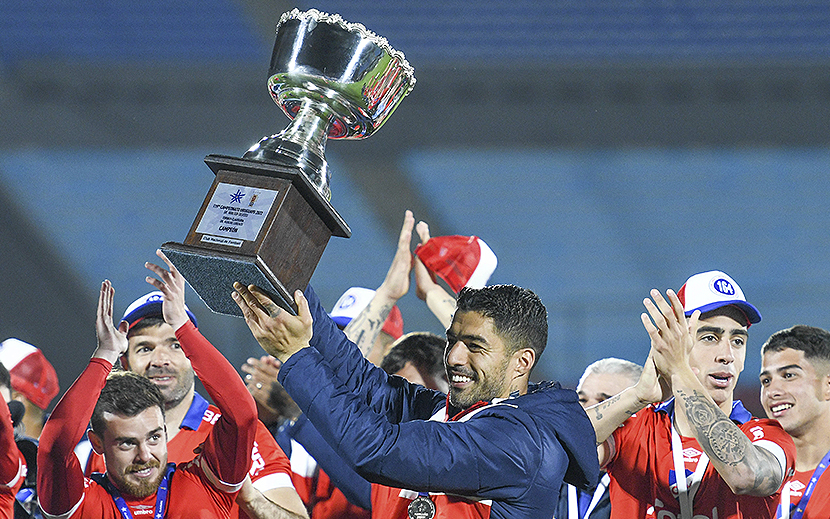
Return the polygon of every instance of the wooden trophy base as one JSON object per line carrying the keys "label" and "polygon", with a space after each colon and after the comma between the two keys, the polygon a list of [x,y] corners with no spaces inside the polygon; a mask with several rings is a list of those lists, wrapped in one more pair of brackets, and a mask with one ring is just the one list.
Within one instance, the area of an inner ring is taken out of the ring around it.
{"label": "wooden trophy base", "polygon": [[184,243],[167,242],[160,247],[212,312],[242,317],[241,311],[231,297],[234,282],[260,287],[281,307],[294,314],[293,292],[306,288],[331,236],[350,237],[351,230],[339,214],[297,167],[218,155],[209,155],[204,159],[216,177]]}

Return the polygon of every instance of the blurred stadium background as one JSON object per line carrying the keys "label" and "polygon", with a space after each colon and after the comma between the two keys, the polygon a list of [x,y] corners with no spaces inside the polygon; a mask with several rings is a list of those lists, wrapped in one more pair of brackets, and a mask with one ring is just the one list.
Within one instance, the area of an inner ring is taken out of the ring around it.
{"label": "blurred stadium background", "polygon": [[[58,370],[63,390],[83,368],[94,346],[95,301],[101,279],[111,278],[117,290],[117,312],[148,290],[143,265],[162,242],[183,240],[214,177],[202,160],[209,153],[239,156],[261,137],[281,130],[289,122],[271,100],[265,85],[275,26],[281,13],[296,7],[335,12],[387,38],[416,68],[417,86],[384,127],[367,141],[327,143],[334,205],[352,227],[352,239],[332,239],[311,281],[329,308],[349,286],[377,287],[385,275],[405,208],[430,224],[434,234],[473,234],[484,238],[500,259],[490,283],[511,282],[536,290],[551,313],[549,348],[535,374],[573,387],[584,367],[597,358],[614,355],[642,363],[649,345],[638,316],[649,288],[678,288],[689,275],[709,269],[723,269],[735,278],[765,318],[753,328],[740,390],[747,404],[757,411],[759,347],[773,331],[799,323],[830,327],[830,213],[827,206],[830,193],[830,3],[820,0],[704,0],[406,1],[122,0],[55,0],[50,3],[0,0],[0,255],[3,267],[0,339],[15,336],[41,347]],[[212,314],[191,291],[189,302],[204,332],[237,366],[260,351],[241,319]],[[401,303],[406,331],[442,329],[412,292]]]}

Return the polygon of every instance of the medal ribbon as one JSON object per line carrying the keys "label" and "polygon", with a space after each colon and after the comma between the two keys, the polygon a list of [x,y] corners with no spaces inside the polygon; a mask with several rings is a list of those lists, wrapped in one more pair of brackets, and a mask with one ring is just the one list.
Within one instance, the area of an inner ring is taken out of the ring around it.
{"label": "medal ribbon", "polygon": [[[154,519],[162,519],[166,511],[170,478],[176,467],[175,463],[168,463],[165,474],[156,492],[156,501]],[[116,506],[121,513],[123,519],[133,519],[133,516],[126,502],[119,491],[112,484],[106,476],[99,473],[92,474],[92,479],[102,485],[111,496]]]}
{"label": "medal ribbon", "polygon": [[575,486],[567,484],[568,494],[568,519],[583,519],[590,516],[590,515],[602,497],[610,482],[610,475],[605,472],[593,494],[593,497],[584,514],[580,515],[579,511],[578,492]]}
{"label": "medal ribbon", "polygon": [[701,454],[695,470],[693,474],[687,478],[683,453],[682,441],[673,424],[671,429],[672,435],[672,454],[678,491],[678,500],[681,512],[681,519],[693,519],[693,504],[695,495],[698,489],[709,460],[708,456],[704,453]]}
{"label": "medal ribbon", "polygon": [[801,519],[818,481],[830,463],[830,451],[827,452],[814,471],[809,483],[799,501],[795,506],[795,510],[791,512],[791,497],[790,482],[786,483],[782,490],[781,501],[777,509],[776,518],[781,519]]}
{"label": "medal ribbon", "polygon": [[[474,404],[468,408],[461,411],[456,414],[448,419],[447,421],[458,421],[466,415],[479,408],[489,405],[489,402],[483,401],[479,401]],[[449,396],[448,394],[446,408],[448,412],[450,408],[449,400]]]}

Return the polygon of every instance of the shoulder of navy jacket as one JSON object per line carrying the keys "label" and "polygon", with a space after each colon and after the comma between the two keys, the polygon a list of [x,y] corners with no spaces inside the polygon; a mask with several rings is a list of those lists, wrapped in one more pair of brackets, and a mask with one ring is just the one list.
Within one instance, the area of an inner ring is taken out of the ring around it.
{"label": "shoulder of navy jacket", "polygon": [[556,381],[542,381],[537,383],[530,383],[528,386],[528,393],[533,393],[553,389],[561,389],[561,384]]}

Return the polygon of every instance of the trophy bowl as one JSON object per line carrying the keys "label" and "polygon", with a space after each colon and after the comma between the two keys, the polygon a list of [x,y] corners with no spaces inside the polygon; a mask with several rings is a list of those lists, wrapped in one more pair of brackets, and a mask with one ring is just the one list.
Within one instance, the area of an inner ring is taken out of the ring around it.
{"label": "trophy bowl", "polygon": [[296,9],[283,14],[277,27],[276,38],[269,70],[268,88],[273,99],[292,121],[282,132],[262,139],[244,154],[245,159],[298,166],[322,196],[330,200],[330,176],[325,159],[324,150],[327,139],[364,139],[378,130],[415,85],[414,71],[402,53],[391,48],[387,41],[366,29],[362,24],[345,22],[338,14],[328,14],[316,10],[302,11]]}

